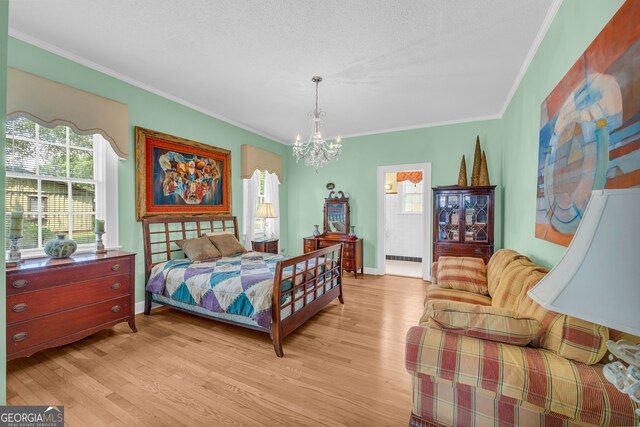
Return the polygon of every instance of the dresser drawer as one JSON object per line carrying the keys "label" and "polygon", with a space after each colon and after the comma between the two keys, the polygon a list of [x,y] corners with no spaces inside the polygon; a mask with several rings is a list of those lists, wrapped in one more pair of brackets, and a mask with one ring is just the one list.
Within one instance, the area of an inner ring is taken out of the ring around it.
{"label": "dresser drawer", "polygon": [[305,246],[304,248],[304,252],[305,254],[308,253],[313,252],[315,249],[313,247],[309,247]]}
{"label": "dresser drawer", "polygon": [[305,239],[304,242],[304,247],[306,248],[310,248],[314,249],[316,246],[316,242],[315,240]]}
{"label": "dresser drawer", "polygon": [[278,242],[267,242],[266,247],[266,252],[271,253],[276,253],[277,255],[278,249]]}
{"label": "dresser drawer", "polygon": [[348,250],[344,249],[342,255],[344,259],[347,259],[351,260],[355,259],[355,251],[351,250]]}
{"label": "dresser drawer", "polygon": [[48,288],[33,292],[15,294],[7,297],[7,323],[9,324],[34,318],[45,315],[126,295],[131,294],[130,278],[128,274],[121,274],[88,281],[78,282],[68,285],[52,288]]}
{"label": "dresser drawer", "polygon": [[346,269],[353,269],[355,268],[355,264],[353,260],[348,259],[344,259],[342,262],[343,268]]}
{"label": "dresser drawer", "polygon": [[328,247],[333,246],[340,243],[339,241],[325,240],[319,240],[318,243],[318,247],[320,248],[324,248]]}
{"label": "dresser drawer", "polygon": [[12,295],[63,285],[76,280],[84,280],[100,278],[112,274],[122,274],[129,273],[130,269],[130,259],[125,257],[89,263],[85,265],[81,264],[29,272],[17,271],[7,274],[7,295]]}
{"label": "dresser drawer", "polygon": [[7,353],[12,353],[56,339],[101,325],[127,318],[130,310],[130,296],[124,296],[119,298],[54,314],[36,319],[6,326]]}
{"label": "dresser drawer", "polygon": [[343,249],[346,254],[347,251],[351,252],[355,252],[355,247],[356,249],[355,243],[351,242],[343,242]]}

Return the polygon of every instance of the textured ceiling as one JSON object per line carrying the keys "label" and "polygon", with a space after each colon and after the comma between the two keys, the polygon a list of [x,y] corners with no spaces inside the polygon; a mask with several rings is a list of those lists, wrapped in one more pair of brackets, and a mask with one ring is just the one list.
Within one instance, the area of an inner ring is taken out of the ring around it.
{"label": "textured ceiling", "polygon": [[291,143],[298,132],[308,135],[307,112],[313,108],[314,88],[309,78],[320,74],[325,80],[320,85],[320,107],[327,112],[324,135],[351,135],[500,116],[529,53],[537,44],[558,0],[323,0],[318,2],[285,0],[14,0],[10,2],[10,34],[50,50],[282,142]]}

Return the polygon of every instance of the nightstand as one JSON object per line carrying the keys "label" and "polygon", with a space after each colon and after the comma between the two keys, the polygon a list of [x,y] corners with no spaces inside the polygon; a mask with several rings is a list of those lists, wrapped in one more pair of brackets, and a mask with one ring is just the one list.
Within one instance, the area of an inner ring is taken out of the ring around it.
{"label": "nightstand", "polygon": [[265,253],[269,253],[278,254],[278,243],[279,239],[260,239],[252,241],[252,247],[253,251]]}

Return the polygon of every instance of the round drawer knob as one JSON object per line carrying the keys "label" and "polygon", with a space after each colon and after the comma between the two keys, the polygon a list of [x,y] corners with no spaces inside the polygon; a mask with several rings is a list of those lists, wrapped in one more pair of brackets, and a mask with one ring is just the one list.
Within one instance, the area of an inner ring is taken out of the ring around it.
{"label": "round drawer knob", "polygon": [[111,289],[116,290],[120,288],[121,287],[121,283],[115,283],[111,285]]}
{"label": "round drawer knob", "polygon": [[16,313],[22,312],[26,310],[28,306],[27,305],[26,303],[18,303],[20,304],[16,304],[12,307],[12,311]]}
{"label": "round drawer knob", "polygon": [[14,335],[13,334],[12,340],[15,342],[19,342],[24,340],[28,337],[28,333],[26,332],[21,332]]}
{"label": "round drawer knob", "polygon": [[121,306],[120,305],[116,305],[111,308],[111,311],[115,313],[121,310]]}
{"label": "round drawer knob", "polygon": [[28,284],[29,283],[28,280],[24,279],[19,279],[21,280],[17,280],[12,283],[12,286],[17,289],[26,287]]}
{"label": "round drawer knob", "polygon": [[120,269],[120,265],[118,264],[116,264],[112,266],[111,269],[113,271],[118,271]]}

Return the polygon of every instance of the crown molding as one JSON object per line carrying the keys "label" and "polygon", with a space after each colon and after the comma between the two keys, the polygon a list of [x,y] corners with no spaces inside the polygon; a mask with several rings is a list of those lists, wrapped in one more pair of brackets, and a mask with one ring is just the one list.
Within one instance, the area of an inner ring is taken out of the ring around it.
{"label": "crown molding", "polygon": [[443,121],[422,124],[402,127],[390,128],[351,134],[341,135],[342,139],[373,135],[396,132],[414,130],[435,127],[476,122],[490,120],[499,119],[502,117],[497,114],[491,114],[493,115],[479,116],[468,118]]}
{"label": "crown molding", "polygon": [[502,118],[507,110],[529,67],[548,31],[557,13],[563,2],[563,0],[553,0],[540,28],[524,61],[514,82],[499,114],[499,117]]}
{"label": "crown molding", "polygon": [[155,87],[141,82],[133,78],[84,58],[34,37],[9,27],[9,36],[17,39],[74,62],[149,92],[189,108],[226,123],[276,142],[287,145],[284,141],[276,137],[263,132],[249,126],[235,121],[194,104],[179,97],[166,92]]}
{"label": "crown molding", "polygon": [[[287,146],[293,145],[293,141],[286,141],[258,130],[252,127],[235,121],[152,86],[148,85],[128,76],[93,62],[53,45],[9,27],[9,35],[15,38],[72,61],[167,99],[247,131]],[[524,60],[501,109],[498,113],[462,119],[458,119],[400,127],[381,129],[370,131],[342,135],[343,139],[395,132],[483,121],[501,119],[509,106],[526,73],[557,13],[562,4],[563,0],[553,0],[538,32]]]}

